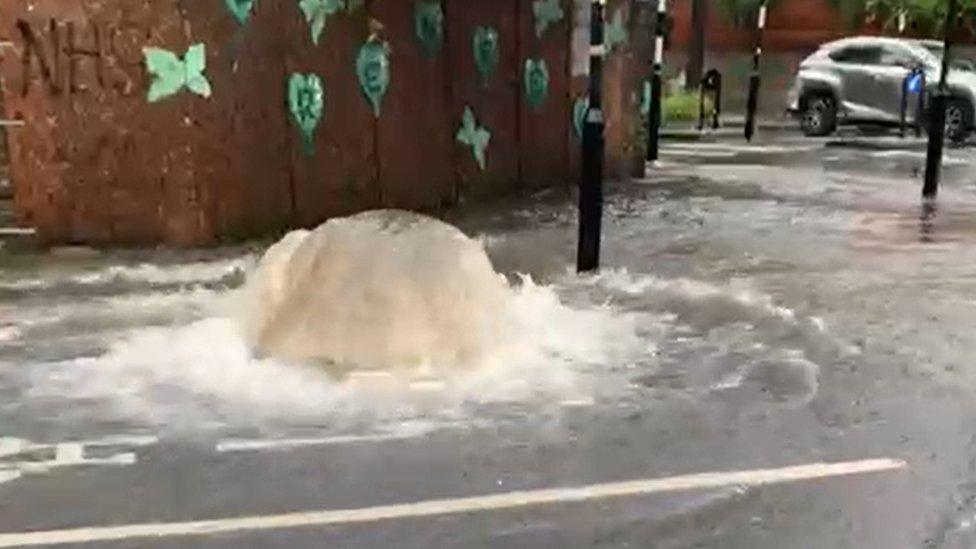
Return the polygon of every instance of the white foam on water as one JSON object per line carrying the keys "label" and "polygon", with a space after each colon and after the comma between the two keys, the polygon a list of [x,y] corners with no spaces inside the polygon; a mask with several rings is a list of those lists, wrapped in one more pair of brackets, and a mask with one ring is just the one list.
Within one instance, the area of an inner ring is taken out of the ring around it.
{"label": "white foam on water", "polygon": [[168,265],[159,265],[147,263],[131,265],[116,265],[77,272],[57,273],[46,273],[42,276],[34,277],[29,276],[5,280],[0,279],[0,289],[15,291],[43,290],[61,285],[85,286],[97,286],[115,283],[131,283],[155,285],[164,284],[186,284],[215,281],[248,269],[253,263],[253,257],[243,256],[228,259]]}
{"label": "white foam on water", "polygon": [[[561,402],[591,397],[601,368],[647,352],[637,332],[637,316],[602,306],[567,306],[552,287],[537,285],[527,276],[512,286],[493,270],[481,245],[448,226],[413,214],[385,213],[334,221],[319,241],[300,252],[298,274],[273,261],[252,274],[248,286],[226,295],[232,306],[214,306],[211,315],[186,325],[141,328],[101,356],[33,369],[31,396],[108,400],[114,413],[160,423],[187,426],[210,420],[243,421],[292,421],[330,425],[381,419],[402,422],[420,417],[454,419],[484,404],[517,402],[558,408]],[[255,334],[265,329],[286,318],[288,343],[277,347]],[[267,289],[285,294],[261,294]],[[289,237],[303,241],[308,234]]]}

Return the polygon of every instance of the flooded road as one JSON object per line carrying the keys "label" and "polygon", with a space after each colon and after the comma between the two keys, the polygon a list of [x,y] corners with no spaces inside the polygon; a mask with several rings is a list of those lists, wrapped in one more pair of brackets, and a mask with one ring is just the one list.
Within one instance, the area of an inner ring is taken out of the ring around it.
{"label": "flooded road", "polygon": [[944,185],[936,204],[921,204],[921,149],[880,150],[774,136],[754,147],[735,142],[669,143],[648,179],[610,188],[606,210],[603,272],[583,277],[573,274],[576,222],[573,202],[555,192],[450,214],[448,220],[482,242],[496,269],[510,281],[526,356],[502,352],[492,366],[449,378],[422,375],[405,381],[372,373],[332,379],[314,368],[251,358],[235,324],[241,286],[268,243],[199,252],[132,251],[94,255],[4,256],[0,282],[0,438],[0,534],[70,528],[213,519],[324,509],[373,509],[382,505],[696,474],[883,458],[907,461],[909,470],[761,487],[747,483],[620,499],[559,503],[526,510],[477,511],[462,515],[191,538],[119,540],[104,546],[576,547],[972,547],[976,541],[976,375],[971,359],[976,338],[976,151],[948,150]]}

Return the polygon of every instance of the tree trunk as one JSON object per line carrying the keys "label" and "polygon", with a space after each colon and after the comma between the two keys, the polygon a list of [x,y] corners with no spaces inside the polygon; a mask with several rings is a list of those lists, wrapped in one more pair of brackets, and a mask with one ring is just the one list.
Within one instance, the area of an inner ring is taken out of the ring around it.
{"label": "tree trunk", "polygon": [[686,79],[685,84],[686,90],[693,91],[699,88],[704,69],[705,41],[708,0],[692,0],[691,41],[686,68]]}

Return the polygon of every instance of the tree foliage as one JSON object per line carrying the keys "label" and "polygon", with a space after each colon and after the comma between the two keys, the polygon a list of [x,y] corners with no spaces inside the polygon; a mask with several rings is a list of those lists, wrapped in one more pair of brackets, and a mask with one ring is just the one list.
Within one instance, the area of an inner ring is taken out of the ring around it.
{"label": "tree foliage", "polygon": [[[945,23],[946,12],[948,8],[948,0],[831,0],[832,4],[839,10],[850,24],[857,25],[863,22],[878,22],[887,30],[911,32],[920,35],[933,35],[941,33]],[[956,24],[971,30],[976,19],[976,0],[957,0],[959,19]],[[901,30],[899,22],[904,19],[905,28]]]}
{"label": "tree foliage", "polygon": [[[827,0],[829,4],[839,11],[843,19],[852,27],[856,27],[863,23],[879,22],[886,30],[900,31],[899,26],[900,19],[904,18],[905,26],[904,31],[923,36],[929,36],[941,34],[944,24],[949,0]],[[718,0],[722,10],[730,21],[736,26],[747,28],[755,26],[761,0]],[[976,31],[976,0],[957,0],[960,18],[956,24],[971,31]],[[777,0],[768,0],[766,5],[773,6]]]}

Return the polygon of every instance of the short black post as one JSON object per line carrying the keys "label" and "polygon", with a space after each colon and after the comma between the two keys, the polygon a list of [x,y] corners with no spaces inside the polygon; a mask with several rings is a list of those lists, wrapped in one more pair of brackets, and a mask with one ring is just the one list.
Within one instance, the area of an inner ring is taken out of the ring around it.
{"label": "short black post", "polygon": [[712,99],[712,105],[706,116],[711,120],[710,125],[713,130],[719,128],[719,120],[721,105],[721,92],[722,80],[721,73],[715,69],[711,69],[706,72],[701,80],[699,92],[699,112],[697,128],[700,131],[704,129],[706,114],[705,103],[706,97],[710,95]]}
{"label": "short black post", "polygon": [[661,118],[662,78],[663,66],[664,35],[666,26],[666,0],[657,0],[657,11],[655,25],[655,40],[653,65],[651,79],[651,100],[648,115],[648,135],[647,160],[652,162],[657,160],[659,155],[659,137]]}
{"label": "short black post", "polygon": [[947,99],[947,74],[950,69],[951,47],[951,38],[957,11],[957,0],[949,0],[944,29],[944,47],[939,82],[931,100],[929,124],[929,137],[926,161],[926,168],[922,193],[924,198],[929,199],[934,198],[938,192],[944,144],[945,122]]}
{"label": "short black post", "polygon": [[603,200],[604,124],[602,109],[602,89],[603,59],[605,54],[604,37],[604,3],[600,0],[592,0],[591,5],[591,38],[589,80],[589,107],[586,115],[582,143],[582,179],[579,198],[579,233],[577,263],[578,272],[593,271],[599,267]]}
{"label": "short black post", "polygon": [[762,50],[762,40],[766,19],[767,9],[766,0],[760,0],[757,25],[757,30],[755,46],[753,54],[753,61],[752,70],[749,80],[749,90],[747,102],[747,109],[745,127],[744,131],[746,140],[750,142],[755,132],[755,119],[758,106],[758,96],[760,88],[760,66]]}
{"label": "short black post", "polygon": [[722,95],[722,75],[717,69],[710,69],[705,74],[703,81],[703,90],[707,89],[711,92],[713,101],[710,114],[711,122],[711,128],[714,130],[719,128],[720,122]]}

